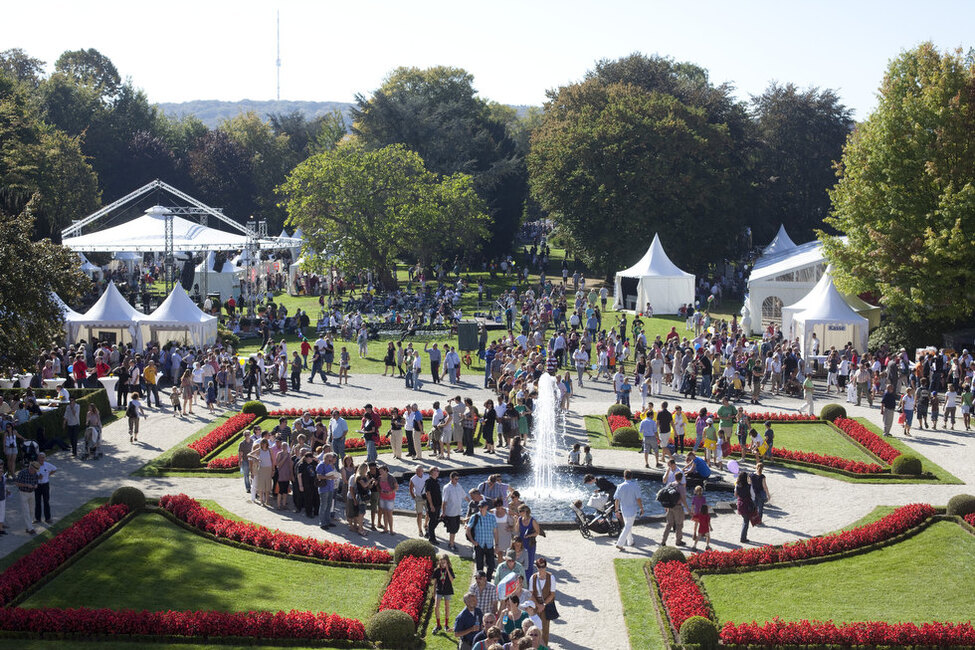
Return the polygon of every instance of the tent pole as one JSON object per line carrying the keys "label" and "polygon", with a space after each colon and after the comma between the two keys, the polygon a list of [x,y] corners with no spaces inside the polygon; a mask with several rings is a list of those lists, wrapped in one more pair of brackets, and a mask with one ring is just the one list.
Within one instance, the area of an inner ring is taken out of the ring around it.
{"label": "tent pole", "polygon": [[173,220],[173,214],[170,212],[165,215],[165,240],[164,263],[164,269],[166,293],[167,297],[172,290],[174,266]]}

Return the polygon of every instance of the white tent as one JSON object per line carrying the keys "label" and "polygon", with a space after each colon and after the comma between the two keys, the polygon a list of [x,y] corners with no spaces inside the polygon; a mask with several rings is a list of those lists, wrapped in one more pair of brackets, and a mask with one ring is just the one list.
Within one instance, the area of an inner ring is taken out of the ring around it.
{"label": "white tent", "polygon": [[291,255],[293,260],[297,260],[301,255],[304,238],[303,232],[300,227],[295,230],[292,236],[292,240],[297,242],[297,245],[293,245],[291,249]]}
{"label": "white tent", "polygon": [[794,316],[799,313],[818,305],[827,291],[828,287],[832,286],[831,271],[831,267],[828,266],[820,279],[814,287],[800,300],[790,305],[783,307],[781,311],[781,330],[787,339],[792,339],[795,335],[792,329]]}
{"label": "white tent", "polygon": [[784,225],[780,225],[780,228],[773,240],[763,249],[763,256],[775,255],[789,251],[796,248],[796,245],[786,232]]}
{"label": "white tent", "polygon": [[95,274],[102,274],[102,269],[96,265],[92,264],[83,253],[78,252],[78,255],[81,263],[79,269],[88,276],[93,279],[95,279]]}
{"label": "white tent", "polygon": [[229,259],[223,263],[221,269],[215,270],[215,260],[216,256],[214,252],[210,252],[204,261],[195,267],[194,284],[198,286],[202,293],[203,287],[203,276],[206,272],[207,293],[219,293],[221,303],[227,300],[232,295],[238,295],[240,291],[240,283],[239,276],[241,272]]}
{"label": "white tent", "polygon": [[655,314],[675,314],[681,306],[694,302],[695,276],[680,269],[670,260],[664,250],[656,233],[646,254],[633,266],[615,274],[615,307],[643,311],[647,303],[651,305]]}
{"label": "white tent", "polygon": [[121,344],[131,342],[138,350],[142,347],[138,323],[146,316],[129,304],[121,294],[113,282],[110,282],[97,302],[85,314],[66,315],[65,326],[68,342],[74,343],[83,338],[89,341],[115,338],[115,342]]}
{"label": "white tent", "polygon": [[78,318],[82,316],[79,312],[77,312],[69,307],[56,293],[52,292],[51,295],[62,311],[66,320],[70,318]]}
{"label": "white tent", "polygon": [[865,352],[867,345],[869,326],[868,320],[854,311],[846,302],[830,279],[820,291],[815,304],[793,316],[794,327],[800,342],[800,350],[804,358],[811,355],[810,341],[814,332],[820,341],[819,349],[821,353],[833,346],[840,350],[851,341],[859,352]]}
{"label": "white tent", "polygon": [[762,255],[754,265],[747,282],[747,293],[745,305],[751,334],[760,333],[765,323],[780,321],[782,308],[799,301],[814,288],[825,270],[826,262],[821,241],[812,241],[769,255]]}
{"label": "white tent", "polygon": [[206,314],[194,304],[181,286],[177,284],[169,295],[152,314],[143,318],[139,324],[143,341],[153,341],[163,344],[173,340],[198,346],[210,345],[215,343],[217,335],[217,318]]}

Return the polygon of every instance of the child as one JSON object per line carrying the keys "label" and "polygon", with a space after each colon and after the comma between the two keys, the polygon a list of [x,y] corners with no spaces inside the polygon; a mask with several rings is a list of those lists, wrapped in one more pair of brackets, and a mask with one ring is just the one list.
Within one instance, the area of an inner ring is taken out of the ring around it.
{"label": "child", "polygon": [[593,463],[593,458],[591,452],[591,448],[589,445],[585,445],[583,449],[584,451],[583,463],[588,467],[592,467]]}
{"label": "child", "polygon": [[774,440],[774,432],[772,428],[772,423],[769,419],[764,422],[765,429],[764,434],[765,442],[767,446],[766,452],[764,456],[767,460],[772,458],[772,451]]}
{"label": "child", "polygon": [[763,437],[754,427],[749,433],[750,439],[749,450],[754,453],[756,463],[760,462],[760,460],[763,454],[768,449],[764,449],[765,441]]}
{"label": "child", "polygon": [[937,423],[939,415],[940,401],[940,397],[936,391],[932,391],[930,394],[930,404],[931,426],[932,429],[937,429]]}
{"label": "child", "polygon": [[182,417],[181,399],[179,392],[179,387],[177,387],[172,390],[171,395],[171,403],[173,407],[173,417],[177,417],[177,413],[181,419]]}
{"label": "child", "polygon": [[718,431],[718,439],[714,450],[715,464],[719,470],[724,470],[723,462],[723,458],[725,454],[726,446],[729,445],[724,431],[723,429]]}
{"label": "child", "polygon": [[217,395],[215,383],[211,379],[208,383],[206,391],[206,404],[208,409],[210,413],[215,413],[214,406],[216,401]]}
{"label": "child", "polygon": [[348,381],[351,357],[345,346],[341,347],[340,362],[340,367],[338,381],[340,385],[344,376],[345,379],[345,384],[348,385]]}
{"label": "child", "polygon": [[971,414],[973,403],[973,394],[970,384],[964,384],[962,388],[961,403],[963,422],[966,431],[970,431]]}
{"label": "child", "polygon": [[691,502],[692,508],[692,520],[694,523],[694,531],[695,539],[698,532],[698,523],[696,517],[701,512],[701,507],[706,505],[706,500],[703,494],[703,486],[699,485],[694,490],[694,495]]}
{"label": "child", "polygon": [[630,395],[632,388],[628,378],[624,377],[623,382],[620,389],[620,393],[621,403],[629,407],[630,405]]}
{"label": "child", "polygon": [[710,523],[711,518],[707,504],[701,506],[701,510],[693,516],[696,528],[694,534],[694,547],[696,550],[699,537],[705,538],[705,551],[710,551],[710,532],[711,528]]}
{"label": "child", "polygon": [[448,555],[444,553],[439,559],[438,564],[434,571],[433,577],[436,583],[435,594],[435,603],[436,625],[434,630],[434,634],[442,630],[440,615],[440,603],[444,602],[444,621],[450,626],[449,602],[453,593],[453,588],[452,584],[455,576]]}
{"label": "child", "polygon": [[569,454],[568,461],[568,465],[580,465],[580,457],[581,443],[575,443],[572,448]]}
{"label": "child", "polygon": [[949,418],[951,422],[951,430],[955,429],[958,395],[954,384],[949,384],[944,399],[944,425],[947,429]]}
{"label": "child", "polygon": [[641,410],[645,410],[649,391],[649,381],[643,376],[638,374],[636,377],[640,391],[641,397]]}
{"label": "child", "polygon": [[928,420],[928,411],[931,399],[931,392],[929,389],[929,382],[927,378],[922,378],[916,397],[915,410],[915,415],[918,421],[919,428],[923,429],[929,427]]}

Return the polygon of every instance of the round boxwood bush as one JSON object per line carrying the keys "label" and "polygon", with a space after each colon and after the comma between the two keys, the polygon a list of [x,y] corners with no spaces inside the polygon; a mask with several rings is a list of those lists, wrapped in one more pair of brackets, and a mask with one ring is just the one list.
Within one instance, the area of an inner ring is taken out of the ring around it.
{"label": "round boxwood bush", "polygon": [[823,406],[820,412],[820,419],[832,422],[839,418],[847,418],[847,413],[845,407],[839,404],[831,403]]}
{"label": "round boxwood bush", "polygon": [[631,409],[627,406],[623,404],[615,404],[610,406],[607,412],[607,415],[618,415],[623,416],[628,418],[632,418],[632,414]]}
{"label": "round boxwood bush", "polygon": [[641,445],[640,434],[638,430],[633,427],[625,426],[617,429],[613,432],[612,441],[616,445],[631,447],[638,447]]}
{"label": "round boxwood bush", "polygon": [[365,626],[367,636],[369,640],[385,648],[407,648],[414,646],[416,631],[414,621],[410,616],[401,610],[393,609],[388,609],[376,613],[368,621]]}
{"label": "round boxwood bush", "polygon": [[922,474],[922,464],[920,459],[916,456],[909,454],[902,454],[894,459],[891,465],[893,474],[904,475],[912,475],[916,476]]}
{"label": "round boxwood bush", "polygon": [[964,516],[975,513],[975,496],[966,494],[960,494],[953,497],[947,502],[947,515]]}
{"label": "round boxwood bush", "polygon": [[111,505],[124,504],[128,506],[131,511],[137,511],[143,509],[146,503],[146,498],[142,491],[137,488],[130,486],[123,486],[116,489],[112,494],[109,502]]}
{"label": "round boxwood bush", "polygon": [[251,413],[255,414],[259,417],[267,417],[268,412],[266,406],[260,400],[253,400],[244,403],[241,409],[241,413]]}
{"label": "round boxwood bush", "polygon": [[714,650],[718,648],[719,635],[717,626],[709,619],[699,616],[693,616],[684,621],[679,630],[680,642],[686,646],[699,648],[702,650]]}
{"label": "round boxwood bush", "polygon": [[667,546],[660,546],[652,555],[650,561],[651,567],[660,562],[678,561],[686,563],[686,558],[682,551],[675,547]]}
{"label": "round boxwood bush", "polygon": [[424,557],[436,562],[437,552],[436,548],[428,541],[424,539],[409,539],[401,542],[394,548],[394,563],[397,563],[405,557]]}
{"label": "round boxwood bush", "polygon": [[183,447],[178,449],[173,453],[171,461],[171,466],[175,468],[190,469],[199,468],[201,463],[201,455],[195,450],[188,447]]}

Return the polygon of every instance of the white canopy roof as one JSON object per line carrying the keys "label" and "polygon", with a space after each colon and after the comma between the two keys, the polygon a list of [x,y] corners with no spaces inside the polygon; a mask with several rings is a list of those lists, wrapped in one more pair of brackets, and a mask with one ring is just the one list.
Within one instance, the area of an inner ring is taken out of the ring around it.
{"label": "white canopy roof", "polygon": [[285,239],[292,238],[290,237],[292,236],[287,233],[286,229],[283,229],[278,237],[280,239]]}
{"label": "white canopy roof", "polygon": [[782,308],[782,322],[781,329],[785,336],[792,339],[791,328],[793,319],[795,314],[814,307],[820,304],[820,302],[830,286],[833,286],[831,275],[831,266],[827,266],[827,268],[823,275],[817,283],[805,296],[795,303]]}
{"label": "white canopy roof", "polygon": [[[143,318],[140,324],[143,341],[156,341],[163,344],[174,338],[200,346],[212,344],[216,341],[217,331],[217,318],[206,314],[194,304],[180,284],[176,284],[171,293],[152,314]],[[171,333],[178,332],[181,336],[170,336],[164,340],[163,332]]]}
{"label": "white canopy roof", "polygon": [[85,314],[66,315],[65,327],[69,343],[73,343],[82,338],[90,339],[95,337],[97,332],[103,330],[119,331],[118,343],[132,341],[138,349],[141,345],[137,324],[146,316],[129,304],[121,294],[113,282],[110,282],[97,302]]}
{"label": "white canopy roof", "polygon": [[836,288],[830,278],[814,300],[814,304],[808,308],[795,314],[793,318],[800,341],[801,350],[804,357],[811,354],[811,335],[815,332],[820,340],[820,353],[835,345],[839,349],[843,347],[847,341],[852,341],[861,353],[866,350],[869,325],[868,320],[854,311]]}
{"label": "white canopy roof", "polygon": [[780,224],[779,231],[770,243],[763,249],[763,255],[774,255],[794,249],[796,245],[787,233],[783,225]]}
{"label": "white canopy roof", "polygon": [[693,275],[685,272],[678,267],[669,259],[660,242],[659,235],[655,234],[652,242],[646,254],[633,266],[616,274],[625,277],[643,277],[647,276],[670,277],[694,277]]}
{"label": "white canopy roof", "polygon": [[141,262],[143,258],[142,254],[137,252],[131,251],[118,251],[113,254],[113,258],[117,260],[124,261],[136,261]]}
{"label": "white canopy roof", "polygon": [[761,280],[772,280],[778,276],[792,273],[807,267],[825,263],[825,257],[822,242],[815,240],[772,255],[763,255],[755,264],[748,279],[749,283]]}

